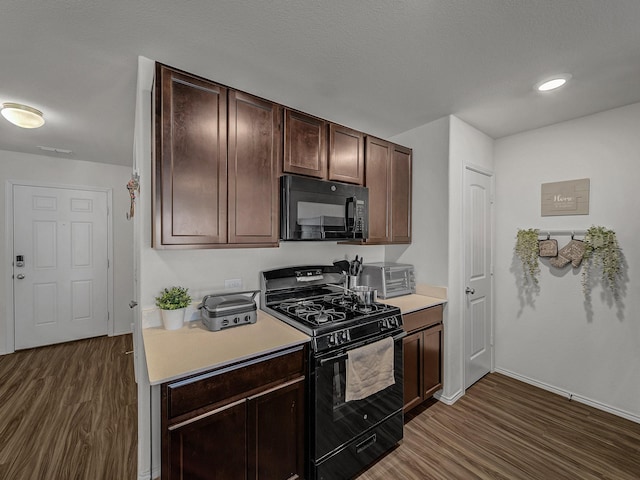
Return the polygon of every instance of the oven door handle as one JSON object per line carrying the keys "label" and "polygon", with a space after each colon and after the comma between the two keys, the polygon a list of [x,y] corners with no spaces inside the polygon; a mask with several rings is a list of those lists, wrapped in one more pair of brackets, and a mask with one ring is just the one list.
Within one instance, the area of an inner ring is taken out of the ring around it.
{"label": "oven door handle", "polygon": [[348,358],[348,354],[344,353],[346,354],[343,354],[327,358],[324,358],[320,360],[320,366],[324,366],[325,364],[343,360]]}
{"label": "oven door handle", "polygon": [[[348,353],[338,355],[327,358],[320,359],[320,366],[324,366],[325,364],[343,360],[348,358]],[[402,339],[407,336],[407,332],[403,331],[402,332],[392,337],[394,341],[394,342],[399,340]]]}

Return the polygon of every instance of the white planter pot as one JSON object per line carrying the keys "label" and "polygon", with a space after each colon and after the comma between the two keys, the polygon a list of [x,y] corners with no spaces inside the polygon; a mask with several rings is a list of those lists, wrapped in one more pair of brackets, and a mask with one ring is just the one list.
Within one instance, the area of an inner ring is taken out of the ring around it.
{"label": "white planter pot", "polygon": [[180,308],[182,309],[170,310],[161,310],[161,312],[164,328],[168,330],[176,330],[182,328],[184,321],[184,317],[186,308]]}

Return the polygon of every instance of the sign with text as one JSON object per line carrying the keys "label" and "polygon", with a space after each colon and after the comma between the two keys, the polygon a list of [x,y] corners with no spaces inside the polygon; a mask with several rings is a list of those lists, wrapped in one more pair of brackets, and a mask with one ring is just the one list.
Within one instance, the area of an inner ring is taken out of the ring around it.
{"label": "sign with text", "polygon": [[580,215],[585,215],[589,214],[589,203],[590,179],[583,179],[541,184],[541,216]]}

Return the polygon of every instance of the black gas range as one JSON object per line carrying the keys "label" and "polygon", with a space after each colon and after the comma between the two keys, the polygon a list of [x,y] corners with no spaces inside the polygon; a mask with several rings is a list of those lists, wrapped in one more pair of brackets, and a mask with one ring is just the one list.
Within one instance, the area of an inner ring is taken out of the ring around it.
{"label": "black gas range", "polygon": [[[402,315],[397,307],[375,302],[365,305],[343,286],[344,278],[340,269],[334,266],[299,266],[261,272],[261,308],[267,312],[311,337],[308,378],[308,448],[310,456],[306,477],[311,480],[334,480],[347,479],[357,474],[400,441],[403,436],[403,342]],[[365,398],[353,401],[346,398],[348,357],[360,349],[387,341],[393,358],[393,384]]]}
{"label": "black gas range", "polygon": [[312,347],[315,352],[323,352],[350,344],[360,342],[369,338],[382,335],[393,330],[402,330],[402,318],[399,308],[381,303],[375,302],[369,305],[360,304],[356,297],[343,287],[343,274],[336,266],[305,266],[279,269],[262,273],[261,305],[264,310],[312,337]]}

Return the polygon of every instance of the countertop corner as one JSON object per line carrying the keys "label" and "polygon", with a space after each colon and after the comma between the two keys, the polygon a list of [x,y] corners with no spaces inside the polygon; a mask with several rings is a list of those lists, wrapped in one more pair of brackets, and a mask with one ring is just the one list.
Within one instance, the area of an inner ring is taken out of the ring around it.
{"label": "countertop corner", "polygon": [[215,332],[207,330],[200,321],[189,322],[177,330],[166,330],[161,327],[146,328],[142,330],[149,380],[151,385],[156,385],[190,375],[199,373],[264,354],[309,342],[308,336],[258,309],[257,321],[253,324],[244,325]]}

